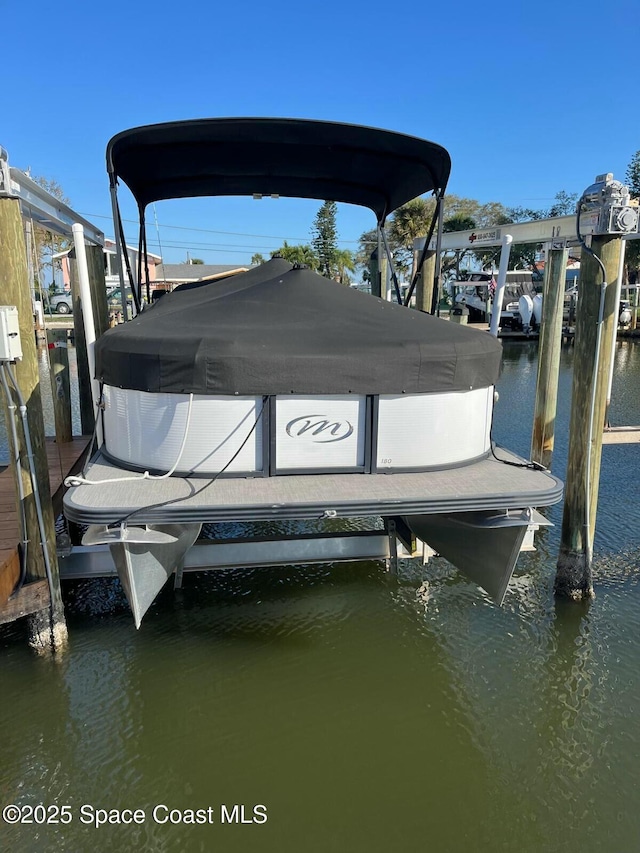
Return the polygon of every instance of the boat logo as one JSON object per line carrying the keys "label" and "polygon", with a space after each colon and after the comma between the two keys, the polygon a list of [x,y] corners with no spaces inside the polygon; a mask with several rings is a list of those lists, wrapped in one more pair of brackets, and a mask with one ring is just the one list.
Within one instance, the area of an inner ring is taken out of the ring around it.
{"label": "boat logo", "polygon": [[286,424],[286,434],[293,438],[308,436],[313,443],[330,443],[339,441],[349,438],[355,430],[349,421],[331,421],[323,415],[317,414],[299,416]]}

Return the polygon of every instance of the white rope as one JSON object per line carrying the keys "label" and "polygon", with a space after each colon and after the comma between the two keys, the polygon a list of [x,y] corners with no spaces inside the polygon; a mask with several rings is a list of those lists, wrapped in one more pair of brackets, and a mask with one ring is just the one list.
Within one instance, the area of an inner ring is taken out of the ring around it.
{"label": "white rope", "polygon": [[194,395],[190,393],[185,429],[181,446],[176,461],[169,471],[160,475],[153,475],[149,471],[145,471],[142,475],[120,478],[112,478],[92,481],[80,476],[75,475],[66,478],[64,484],[68,487],[83,485],[101,485],[109,483],[121,483],[130,481],[151,480],[163,480],[169,478],[177,469],[182,457],[186,444],[189,430],[192,411],[192,407]]}

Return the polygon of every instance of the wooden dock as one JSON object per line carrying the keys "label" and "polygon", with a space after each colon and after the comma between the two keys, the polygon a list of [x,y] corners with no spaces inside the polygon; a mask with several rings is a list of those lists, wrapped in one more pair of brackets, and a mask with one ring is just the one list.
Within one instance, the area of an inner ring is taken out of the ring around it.
{"label": "wooden dock", "polygon": [[46,345],[47,339],[47,329],[56,329],[66,331],[68,340],[74,344],[75,333],[73,315],[58,315],[54,318],[46,315],[44,328],[36,327],[35,334],[38,345]]}
{"label": "wooden dock", "polygon": [[[14,479],[11,468],[7,466],[0,471],[0,624],[33,612],[45,606],[48,599],[48,591],[46,581],[39,581],[25,585],[20,592],[9,601],[10,596],[20,576],[20,564],[18,550],[18,543],[20,538]],[[64,480],[70,473],[77,473],[83,461],[83,456],[90,440],[88,436],[73,437],[71,442],[58,445],[54,438],[47,438],[46,443],[51,497],[56,516],[61,512]]]}
{"label": "wooden dock", "polygon": [[603,444],[636,444],[640,443],[640,426],[619,426],[615,427],[609,427],[604,430],[603,437]]}

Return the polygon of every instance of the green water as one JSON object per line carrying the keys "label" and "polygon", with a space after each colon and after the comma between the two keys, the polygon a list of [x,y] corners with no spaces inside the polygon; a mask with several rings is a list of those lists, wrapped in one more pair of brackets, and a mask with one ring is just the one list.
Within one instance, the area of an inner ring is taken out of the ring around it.
{"label": "green water", "polygon": [[[542,533],[536,553],[522,556],[502,609],[440,559],[424,567],[405,561],[396,580],[375,563],[188,575],[181,593],[165,590],[137,633],[118,585],[110,581],[85,582],[66,589],[71,644],[67,655],[55,664],[37,659],[27,650],[19,624],[0,629],[0,804],[69,806],[70,823],[9,826],[0,820],[0,849],[15,851],[250,851],[369,853],[376,851],[637,851],[640,847],[638,772],[640,733],[638,534],[640,519],[637,446],[605,447],[595,564],[597,598],[590,606],[557,604],[552,593],[559,527]],[[528,453],[537,355],[535,344],[507,346],[494,434],[497,440],[517,451]],[[640,347],[625,342],[618,346],[612,422],[640,424]],[[564,477],[572,350],[564,351],[555,472]],[[95,812],[81,809],[142,809],[142,825],[85,826]],[[245,820],[266,807],[266,823],[221,823],[221,806],[245,805]],[[174,819],[211,808],[211,824],[162,823],[168,812],[157,804],[175,810]],[[562,515],[557,506],[548,514],[557,525]]]}

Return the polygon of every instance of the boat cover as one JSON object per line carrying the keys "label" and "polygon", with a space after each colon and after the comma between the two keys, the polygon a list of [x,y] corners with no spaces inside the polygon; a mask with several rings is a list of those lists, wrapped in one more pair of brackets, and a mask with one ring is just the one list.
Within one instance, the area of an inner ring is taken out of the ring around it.
{"label": "boat cover", "polygon": [[107,169],[113,180],[121,179],[130,189],[142,211],[149,203],[163,199],[207,196],[278,195],[290,197],[324,199],[366,206],[373,209],[380,221],[401,205],[424,193],[445,190],[451,167],[450,155],[442,146],[413,136],[369,127],[331,122],[281,118],[210,118],[145,126],[123,131],[111,139],[107,148]]}
{"label": "boat cover", "polygon": [[128,322],[109,330],[96,342],[96,377],[108,385],[151,392],[188,393],[211,395],[358,394],[365,395],[464,391],[494,385],[500,373],[501,343],[488,333],[462,326],[375,297],[327,279],[306,268],[295,267],[281,258],[277,258],[234,277],[172,292]]}

